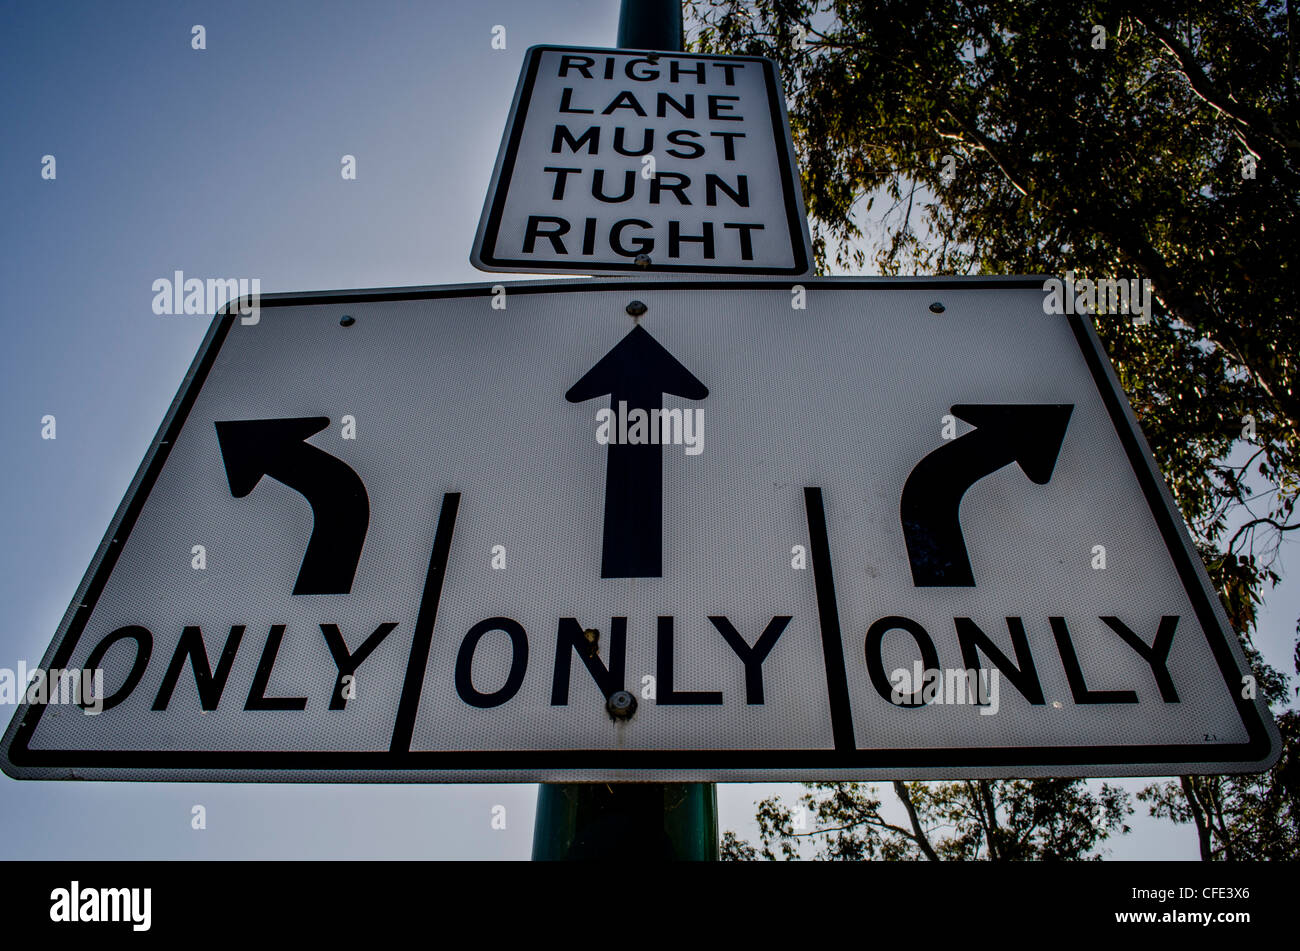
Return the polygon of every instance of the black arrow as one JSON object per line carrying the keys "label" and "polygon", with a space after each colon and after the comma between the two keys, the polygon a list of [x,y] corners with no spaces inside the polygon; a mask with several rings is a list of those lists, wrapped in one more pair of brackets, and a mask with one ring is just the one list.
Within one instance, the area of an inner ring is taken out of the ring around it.
{"label": "black arrow", "polygon": [[975,482],[1015,461],[1036,485],[1049,483],[1073,408],[1072,404],[1030,405],[952,405],[950,413],[975,426],[975,430],[929,453],[912,469],[903,489],[900,512],[914,583],[918,587],[975,585],[959,519],[959,508],[964,494]]}
{"label": "black arrow", "polygon": [[[605,578],[656,577],[662,576],[662,447],[658,444],[631,444],[611,442],[608,447],[601,576]],[[639,324],[567,391],[565,399],[576,404],[609,393],[616,418],[620,402],[626,402],[628,412],[638,408],[646,411],[662,409],[664,393],[694,400],[706,399],[709,390]]]}
{"label": "black arrow", "polygon": [[224,421],[214,422],[232,494],[237,499],[249,495],[265,474],[302,494],[312,506],[314,525],[292,594],[349,594],[368,528],[369,504],[365,485],[353,469],[337,458],[303,441],[331,424],[328,417]]}

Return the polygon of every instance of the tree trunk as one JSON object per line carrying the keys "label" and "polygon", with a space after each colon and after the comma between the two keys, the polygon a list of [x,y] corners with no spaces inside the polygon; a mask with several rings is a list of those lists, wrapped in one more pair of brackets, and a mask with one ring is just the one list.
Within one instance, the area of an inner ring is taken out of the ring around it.
{"label": "tree trunk", "polygon": [[1210,831],[1207,825],[1205,816],[1198,801],[1191,778],[1183,775],[1180,780],[1184,794],[1192,813],[1198,836],[1202,861],[1212,861],[1213,857]]}
{"label": "tree trunk", "polygon": [[940,861],[920,824],[916,809],[905,783],[897,780],[893,782],[894,790],[902,802],[908,815],[912,830],[919,847],[930,861]]}

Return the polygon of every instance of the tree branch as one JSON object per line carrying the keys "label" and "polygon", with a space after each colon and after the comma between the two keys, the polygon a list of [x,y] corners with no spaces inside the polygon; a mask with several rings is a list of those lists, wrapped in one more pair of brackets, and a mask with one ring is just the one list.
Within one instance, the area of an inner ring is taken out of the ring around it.
{"label": "tree branch", "polygon": [[950,100],[943,106],[944,113],[950,117],[970,140],[970,144],[985,152],[1003,174],[1007,181],[1025,197],[1029,194],[1026,185],[1021,183],[1018,178],[1012,171],[1009,164],[1001,157],[999,145],[979,131],[974,122],[959,114]]}
{"label": "tree branch", "polygon": [[1282,524],[1270,517],[1260,517],[1251,520],[1243,524],[1234,534],[1228,545],[1228,552],[1235,553],[1236,544],[1240,536],[1260,524],[1266,524],[1271,526],[1279,532],[1285,532],[1300,529],[1300,523]]}
{"label": "tree branch", "polygon": [[904,806],[914,833],[912,837],[930,861],[940,861],[928,838],[921,826],[915,805],[905,783],[897,780],[893,782],[894,791],[898,795]]}
{"label": "tree branch", "polygon": [[[978,780],[977,784],[989,817],[990,834],[989,838],[991,852],[993,842],[1000,839],[1000,828],[997,817],[996,808],[990,792],[991,787],[988,780]],[[1001,844],[998,841],[998,853],[995,858],[1002,859]]]}
{"label": "tree branch", "polygon": [[1243,144],[1259,157],[1266,159],[1273,173],[1294,184],[1297,178],[1286,165],[1288,157],[1294,160],[1300,159],[1300,142],[1290,137],[1264,112],[1234,99],[1231,95],[1221,90],[1197,62],[1191,50],[1149,13],[1134,13],[1135,18],[1155,36],[1172,56],[1195,94],[1233,123]]}
{"label": "tree branch", "polygon": [[1202,861],[1213,861],[1213,856],[1210,833],[1191,778],[1187,776],[1181,776],[1180,781],[1184,796],[1189,806],[1197,832],[1201,857]]}

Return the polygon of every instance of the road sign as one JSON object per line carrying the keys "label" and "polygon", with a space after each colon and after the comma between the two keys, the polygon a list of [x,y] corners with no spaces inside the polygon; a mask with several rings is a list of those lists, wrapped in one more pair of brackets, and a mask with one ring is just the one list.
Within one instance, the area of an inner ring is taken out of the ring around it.
{"label": "road sign", "polygon": [[474,266],[491,271],[614,273],[634,271],[709,272],[799,276],[811,270],[807,226],[778,77],[771,61],[761,58],[538,46],[528,49],[471,256]]}
{"label": "road sign", "polygon": [[54,703],[22,705],[5,737],[5,771],[24,778],[377,781],[853,779],[1212,773],[1263,768],[1277,755],[1276,727],[1242,680],[1248,668],[1086,319],[1043,314],[1040,279],[774,281],[598,281],[390,290],[264,297],[258,323],[218,317],[43,662],[46,668],[103,670],[97,715]]}

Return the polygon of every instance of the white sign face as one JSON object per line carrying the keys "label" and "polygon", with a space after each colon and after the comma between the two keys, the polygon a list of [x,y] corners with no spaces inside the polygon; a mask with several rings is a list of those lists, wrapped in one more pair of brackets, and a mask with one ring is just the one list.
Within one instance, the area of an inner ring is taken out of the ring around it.
{"label": "white sign face", "polygon": [[778,77],[772,62],[762,58],[539,46],[528,50],[470,259],[480,270],[600,274],[638,271],[804,276],[811,266],[807,226]]}
{"label": "white sign face", "polygon": [[88,709],[38,696],[20,708],[4,739],[4,771],[21,778],[349,781],[785,780],[1186,774],[1264,769],[1277,755],[1276,727],[1242,680],[1248,668],[1085,319],[1043,314],[1041,280],[813,280],[795,288],[775,282],[611,281],[413,289],[264,297],[258,323],[219,316],[43,662],[44,669],[103,671]]}

